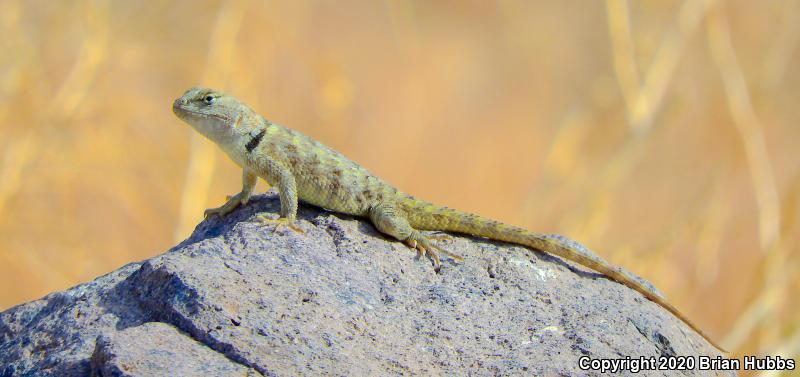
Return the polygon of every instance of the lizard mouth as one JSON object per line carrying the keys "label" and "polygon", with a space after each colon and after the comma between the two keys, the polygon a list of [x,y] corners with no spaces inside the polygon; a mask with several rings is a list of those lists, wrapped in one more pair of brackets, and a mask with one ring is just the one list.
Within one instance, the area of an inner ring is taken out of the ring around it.
{"label": "lizard mouth", "polygon": [[185,106],[187,102],[186,101],[186,100],[182,98],[177,98],[173,103],[172,109],[174,114],[180,118],[182,119],[186,116],[190,115],[192,113]]}
{"label": "lizard mouth", "polygon": [[186,101],[182,98],[178,98],[173,104],[172,109],[174,114],[180,118],[185,120],[188,119],[215,119],[224,122],[229,122],[229,119],[223,115],[198,111],[190,108],[186,105]]}

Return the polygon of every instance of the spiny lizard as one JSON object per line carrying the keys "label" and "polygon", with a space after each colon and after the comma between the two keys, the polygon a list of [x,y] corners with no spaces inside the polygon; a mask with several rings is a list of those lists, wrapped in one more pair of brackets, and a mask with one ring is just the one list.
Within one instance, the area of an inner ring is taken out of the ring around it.
{"label": "spiny lizard", "polygon": [[278,189],[281,207],[279,223],[299,230],[295,223],[299,200],[337,212],[369,218],[378,230],[417,250],[419,256],[427,255],[431,258],[435,271],[439,272],[441,265],[437,250],[457,260],[462,259],[431,243],[433,237],[423,234],[421,230],[452,231],[522,245],[573,261],[603,274],[609,278],[633,289],[678,317],[717,348],[723,350],[677,309],[642,284],[602,260],[547,236],[476,215],[433,204],[402,192],[336,151],[307,136],[269,121],[232,96],[209,88],[191,88],[173,103],[173,112],[200,133],[216,143],[243,169],[243,189],[218,208],[206,210],[206,215],[225,215],[239,206],[247,203],[253,192],[258,176]]}

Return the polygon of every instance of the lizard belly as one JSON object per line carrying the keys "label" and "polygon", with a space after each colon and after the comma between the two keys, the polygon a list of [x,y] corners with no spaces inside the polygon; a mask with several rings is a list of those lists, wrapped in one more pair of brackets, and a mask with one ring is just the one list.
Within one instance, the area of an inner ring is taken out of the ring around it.
{"label": "lizard belly", "polygon": [[355,191],[356,187],[352,185],[348,185],[328,177],[318,177],[314,179],[299,179],[297,182],[299,199],[307,203],[328,209],[334,211],[358,216],[363,215],[367,212],[368,208],[363,200],[359,200]]}

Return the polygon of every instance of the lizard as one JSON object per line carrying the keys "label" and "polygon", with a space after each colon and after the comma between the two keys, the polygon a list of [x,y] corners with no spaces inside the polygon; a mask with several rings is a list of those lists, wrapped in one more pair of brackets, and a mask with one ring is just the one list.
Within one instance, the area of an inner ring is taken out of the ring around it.
{"label": "lizard", "polygon": [[246,205],[253,194],[258,178],[262,178],[279,192],[280,210],[278,219],[261,218],[303,232],[296,224],[298,200],[339,213],[368,218],[380,232],[406,244],[417,252],[417,257],[429,257],[436,273],[441,270],[440,252],[459,262],[463,258],[433,244],[436,236],[426,235],[423,231],[456,232],[516,244],[558,256],[599,272],[612,280],[631,288],[676,316],[720,351],[726,352],[696,325],[662,297],[600,258],[538,233],[473,214],[434,204],[406,194],[333,149],[293,129],[282,126],[268,120],[232,95],[209,88],[197,87],[188,90],[173,102],[173,113],[201,134],[215,143],[242,169],[242,190],[231,197],[220,207],[206,210],[205,216],[224,216],[240,206]]}

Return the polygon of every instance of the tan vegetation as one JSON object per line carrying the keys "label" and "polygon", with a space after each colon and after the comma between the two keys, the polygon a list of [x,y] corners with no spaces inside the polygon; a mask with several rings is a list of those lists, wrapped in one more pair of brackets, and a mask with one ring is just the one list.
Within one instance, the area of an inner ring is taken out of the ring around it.
{"label": "tan vegetation", "polygon": [[301,130],[345,153],[404,190],[440,203],[486,215],[534,230],[564,234],[581,241],[605,257],[653,281],[681,309],[730,350],[797,357],[800,352],[800,314],[798,267],[800,191],[800,69],[800,1],[570,1],[428,2],[424,1],[150,2],[37,2],[0,0],[0,272],[0,309],[88,280],[124,264],[159,254],[189,234],[206,207],[216,206],[239,189],[239,172],[212,144],[195,135],[171,114],[170,103],[188,87],[201,84],[228,89],[276,122]]}

